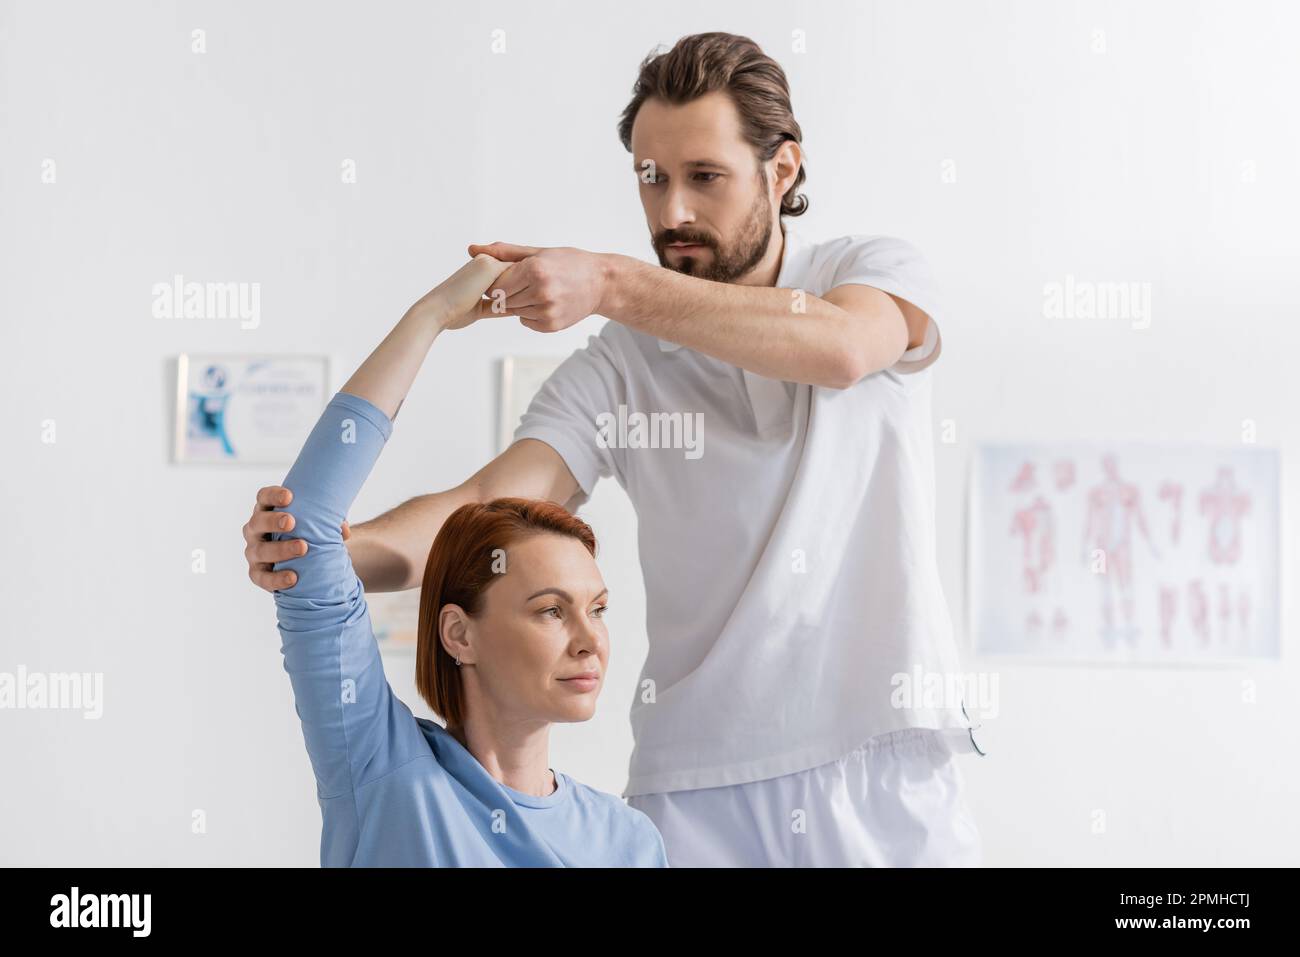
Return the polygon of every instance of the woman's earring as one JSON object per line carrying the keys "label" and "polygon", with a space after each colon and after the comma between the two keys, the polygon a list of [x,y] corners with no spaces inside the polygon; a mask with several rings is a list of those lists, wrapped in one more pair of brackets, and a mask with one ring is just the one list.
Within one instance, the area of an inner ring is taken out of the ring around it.
{"label": "woman's earring", "polygon": [[455,662],[458,667],[462,665],[461,664],[459,657],[458,656],[455,658]]}

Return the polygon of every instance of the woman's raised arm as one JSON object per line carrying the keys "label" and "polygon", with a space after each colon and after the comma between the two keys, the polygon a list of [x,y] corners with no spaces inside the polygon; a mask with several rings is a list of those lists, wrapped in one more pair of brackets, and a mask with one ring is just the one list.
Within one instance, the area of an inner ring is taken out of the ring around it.
{"label": "woman's raised arm", "polygon": [[[295,585],[274,592],[285,668],[289,674],[324,812],[330,802],[349,803],[357,786],[418,753],[423,741],[405,705],[393,695],[385,678],[361,583],[354,570],[339,527],[391,434],[393,416],[407,393],[432,342],[443,329],[456,327],[507,265],[485,256],[472,260],[408,310],[404,317],[328,404],[283,483],[293,494],[291,504],[277,510],[293,515],[293,530],[274,534],[277,540],[289,535],[301,540],[305,553],[277,564],[297,573]],[[343,828],[356,817],[343,808],[325,816]],[[331,846],[346,847],[353,836],[341,832],[326,836]]]}

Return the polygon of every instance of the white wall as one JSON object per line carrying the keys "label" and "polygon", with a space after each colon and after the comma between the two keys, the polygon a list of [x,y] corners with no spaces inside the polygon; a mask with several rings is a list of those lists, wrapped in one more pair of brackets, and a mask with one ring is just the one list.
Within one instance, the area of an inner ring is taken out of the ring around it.
{"label": "white wall", "polygon": [[[410,302],[453,269],[472,240],[572,246],[652,257],[630,167],[614,130],[641,56],[687,33],[720,28],[752,36],[787,68],[809,160],[807,233],[880,232],[908,237],[928,252],[946,285],[945,352],[935,370],[935,418],[957,421],[958,442],[936,447],[942,577],[964,643],[964,492],[972,446],[980,440],[1145,439],[1233,444],[1246,417],[1284,454],[1283,663],[1242,670],[1000,668],[1001,716],[983,730],[990,757],[963,759],[991,864],[1295,864],[1300,854],[1294,729],[1297,470],[1298,138],[1290,104],[1299,79],[1293,48],[1300,15],[1285,3],[886,3],[662,3],[644,17],[605,3],[329,4],[5,3],[0,7],[0,364],[4,518],[0,670],[104,672],[105,716],[96,723],[64,711],[0,711],[0,864],[315,864],[320,812],[280,656],[271,598],[247,582],[240,533],[257,487],[281,480],[284,469],[179,467],[169,464],[170,362],[180,351],[320,351],[334,356],[336,388]],[[565,353],[600,327],[598,317],[547,339],[504,319],[440,340],[352,517],[360,521],[413,495],[457,483],[492,454],[495,360],[506,353]],[[613,593],[614,671],[594,722],[554,732],[554,765],[599,788],[621,791],[631,744],[626,712],[645,646],[633,522],[612,483],[591,507]],[[1153,283],[1153,325],[1043,319],[1042,284],[1065,276]],[[178,272],[195,279],[262,283],[262,324],[151,318],[151,285]],[[422,714],[404,661],[389,661],[393,685]],[[339,183],[343,159],[356,159],[359,183]],[[207,575],[191,574],[192,549],[207,549]],[[207,53],[189,52],[193,28],[207,30]],[[1241,679],[1257,681],[1258,703],[1241,703]],[[57,443],[40,443],[44,419],[57,420]],[[56,160],[57,183],[40,183],[43,160]],[[191,834],[191,811],[202,808],[209,830]],[[806,31],[807,53],[791,53],[792,30]],[[489,50],[495,28],[505,30],[507,53]],[[956,183],[941,181],[942,161],[955,161]],[[1107,832],[1092,833],[1095,809],[1106,811]]]}

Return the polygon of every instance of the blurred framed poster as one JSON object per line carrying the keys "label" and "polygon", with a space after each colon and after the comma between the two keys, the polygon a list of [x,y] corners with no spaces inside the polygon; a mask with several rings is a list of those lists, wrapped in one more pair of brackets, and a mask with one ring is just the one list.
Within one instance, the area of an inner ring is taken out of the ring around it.
{"label": "blurred framed poster", "polygon": [[976,654],[1063,661],[1159,664],[1224,664],[1276,659],[1280,656],[1280,458],[1278,450],[1190,445],[1073,443],[1068,445],[982,445],[976,451],[971,489],[968,581],[970,621]]}
{"label": "blurred framed poster", "polygon": [[420,601],[422,589],[417,587],[401,591],[369,593],[365,595],[373,631],[381,652],[414,653],[418,645],[417,634]]}
{"label": "blurred framed poster", "polygon": [[175,430],[173,460],[178,463],[222,463],[268,465],[291,465],[328,400],[328,357],[310,355],[237,355],[183,354],[178,357]]}
{"label": "blurred framed poster", "polygon": [[512,442],[514,432],[529,404],[543,384],[567,356],[507,356],[502,359],[501,371],[500,416],[498,424],[497,453],[504,451]]}

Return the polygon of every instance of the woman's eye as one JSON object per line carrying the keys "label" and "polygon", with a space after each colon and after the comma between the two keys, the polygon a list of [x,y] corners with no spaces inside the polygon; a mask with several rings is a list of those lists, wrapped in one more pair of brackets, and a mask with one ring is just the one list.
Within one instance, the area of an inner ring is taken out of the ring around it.
{"label": "woman's eye", "polygon": [[600,606],[592,610],[594,615],[599,618],[603,617],[606,610],[608,606]]}
{"label": "woman's eye", "polygon": [[560,608],[557,606],[552,606],[543,610],[543,614],[547,615],[551,615],[551,613],[555,613],[553,617],[559,617],[560,612]]}

